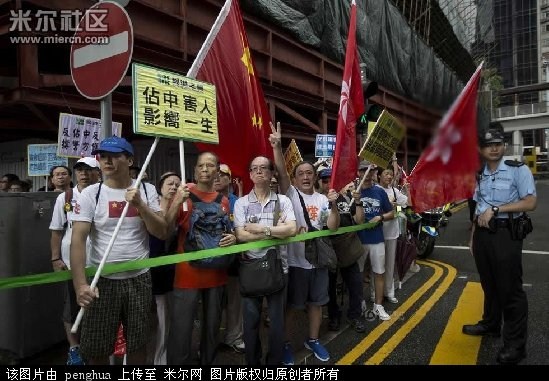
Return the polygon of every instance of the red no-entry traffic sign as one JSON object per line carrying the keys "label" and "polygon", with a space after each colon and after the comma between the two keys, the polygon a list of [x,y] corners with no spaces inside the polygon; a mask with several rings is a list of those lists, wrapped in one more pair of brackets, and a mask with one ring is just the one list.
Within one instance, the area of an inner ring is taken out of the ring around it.
{"label": "red no-entry traffic sign", "polygon": [[130,19],[125,9],[116,3],[105,1],[96,4],[89,9],[80,22],[78,30],[75,34],[71,47],[70,60],[71,76],[78,91],[85,97],[89,99],[100,99],[110,94],[119,84],[126,74],[133,52],[133,27]]}

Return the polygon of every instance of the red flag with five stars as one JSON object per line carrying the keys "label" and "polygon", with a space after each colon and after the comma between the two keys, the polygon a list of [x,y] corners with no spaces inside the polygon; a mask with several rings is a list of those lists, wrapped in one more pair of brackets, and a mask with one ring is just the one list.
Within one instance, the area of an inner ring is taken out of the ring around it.
{"label": "red flag with five stars", "polygon": [[[126,204],[126,201],[109,201],[108,206],[109,204],[109,218],[120,218],[122,214],[122,212]],[[134,206],[130,205],[127,212],[126,217],[136,217],[139,215],[138,211]]]}
{"label": "red flag with five stars", "polygon": [[248,173],[249,162],[256,156],[261,155],[273,159],[272,149],[268,141],[270,116],[265,101],[258,73],[253,63],[238,0],[227,0],[206,41],[190,71],[197,70],[195,78],[216,85],[219,135],[219,145],[196,143],[200,151],[212,151],[218,155],[221,162],[230,166],[233,176],[242,178],[245,190],[252,189]]}
{"label": "red flag with five stars", "polygon": [[475,187],[475,176],[479,166],[479,159],[477,147],[477,94],[482,65],[481,63],[459,96],[445,115],[440,123],[432,142],[422,154],[412,172],[408,178],[413,208],[418,213],[443,205],[449,202],[471,198]]}
{"label": "red flag with five stars", "polygon": [[356,123],[357,119],[364,111],[364,103],[356,43],[356,2],[353,0],[351,4],[351,13],[345,59],[345,64],[342,83],[339,114],[338,119],[336,141],[330,188],[334,189],[338,191],[356,178],[358,163],[356,145]]}

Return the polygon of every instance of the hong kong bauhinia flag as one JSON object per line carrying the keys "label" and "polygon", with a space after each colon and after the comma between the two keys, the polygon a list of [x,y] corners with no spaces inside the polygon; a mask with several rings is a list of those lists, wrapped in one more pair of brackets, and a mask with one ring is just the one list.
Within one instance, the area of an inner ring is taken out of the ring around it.
{"label": "hong kong bauhinia flag", "polygon": [[340,106],[338,117],[336,141],[335,151],[333,161],[331,183],[330,187],[338,191],[350,182],[356,178],[358,163],[356,145],[356,123],[357,119],[364,111],[364,103],[357,50],[356,41],[356,5],[355,0],[353,0],[351,4],[350,20],[346,51],[345,62],[341,91]]}
{"label": "hong kong bauhinia flag", "polygon": [[233,177],[242,177],[246,189],[251,189],[251,184],[248,173],[248,166],[253,157],[260,155],[272,158],[272,149],[268,141],[270,116],[265,101],[258,73],[253,63],[238,0],[227,0],[221,11],[187,75],[216,85],[219,137],[219,144],[215,145],[200,143],[196,143],[200,151],[212,151],[218,155],[221,162],[230,166]]}
{"label": "hong kong bauhinia flag", "polygon": [[419,213],[426,210],[441,206],[450,202],[470,198],[473,193],[475,185],[475,176],[479,166],[479,158],[477,146],[477,95],[482,66],[482,62],[471,78],[440,123],[433,140],[420,157],[408,179],[410,184],[411,200],[415,211]]}

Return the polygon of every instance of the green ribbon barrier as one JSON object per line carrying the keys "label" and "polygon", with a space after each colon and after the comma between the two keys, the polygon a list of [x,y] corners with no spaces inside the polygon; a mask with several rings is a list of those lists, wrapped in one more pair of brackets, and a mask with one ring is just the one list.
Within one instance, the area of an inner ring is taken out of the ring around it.
{"label": "green ribbon barrier", "polygon": [[[257,241],[220,248],[216,248],[192,252],[169,255],[165,256],[115,264],[106,264],[103,269],[102,275],[154,267],[171,264],[206,258],[237,253],[253,249],[258,249],[273,246],[308,240],[314,238],[341,234],[345,233],[371,229],[378,225],[378,223],[366,223],[364,224],[341,228],[336,231],[325,230],[296,235],[297,236],[285,239],[274,239]],[[64,271],[44,273],[13,277],[5,278],[0,278],[0,290],[10,289],[59,282],[71,279],[73,277],[69,269]],[[98,267],[90,267],[86,269],[86,274],[92,277],[95,273]]]}

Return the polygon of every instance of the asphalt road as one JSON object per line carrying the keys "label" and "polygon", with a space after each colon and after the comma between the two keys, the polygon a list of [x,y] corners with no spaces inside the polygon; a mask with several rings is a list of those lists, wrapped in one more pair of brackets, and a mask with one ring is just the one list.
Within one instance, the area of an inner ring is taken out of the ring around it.
{"label": "asphalt road", "polygon": [[[328,319],[324,319],[321,329],[321,340],[332,355],[328,362],[322,363],[302,346],[307,332],[307,321],[305,313],[297,315],[292,341],[295,352],[296,364],[327,365],[332,364],[350,364],[417,365],[440,364],[481,365],[496,364],[495,357],[502,344],[501,339],[472,337],[461,334],[461,325],[478,321],[482,313],[482,294],[474,261],[467,248],[470,233],[467,207],[451,216],[446,229],[442,230],[433,254],[426,261],[420,261],[421,269],[418,273],[408,273],[403,286],[395,293],[400,303],[384,305],[393,318],[389,321],[382,322],[368,315],[366,321],[366,333],[357,333],[345,324],[339,332],[328,332]],[[535,230],[525,239],[523,254],[524,285],[529,301],[529,335],[527,348],[528,356],[520,365],[549,365],[549,275],[549,224],[543,213],[549,209],[549,179],[537,182],[538,207],[531,215]],[[24,364],[63,364],[66,358],[66,342],[58,346],[21,362]],[[245,365],[244,356],[228,348],[221,348],[217,360],[218,364]],[[198,352],[198,335],[194,335],[194,346]],[[369,295],[369,286],[365,283],[365,295]],[[265,345],[266,326],[262,331]]]}

